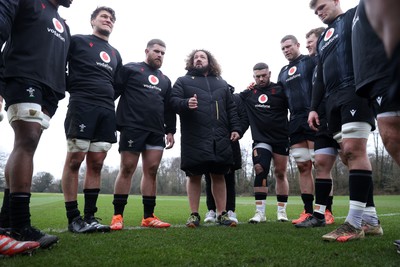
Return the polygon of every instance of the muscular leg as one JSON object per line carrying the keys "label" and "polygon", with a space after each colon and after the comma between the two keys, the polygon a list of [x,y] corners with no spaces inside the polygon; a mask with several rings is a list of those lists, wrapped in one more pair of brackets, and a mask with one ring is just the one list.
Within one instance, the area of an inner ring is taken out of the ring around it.
{"label": "muscular leg", "polygon": [[76,201],[78,192],[78,179],[80,166],[86,155],[86,152],[68,152],[66,158],[63,170],[62,177],[62,188],[65,202]]}
{"label": "muscular leg", "polygon": [[84,217],[87,219],[92,218],[97,211],[96,205],[98,197],[100,191],[101,181],[101,172],[104,160],[108,152],[93,152],[89,151],[86,156],[86,163],[87,167],[84,182],[84,191],[83,189],[85,201],[84,212]]}
{"label": "muscular leg", "polygon": [[[305,213],[311,214],[313,210],[314,190],[314,182],[312,174],[312,163],[311,159],[307,160],[303,158],[296,156],[293,152],[299,172],[299,181],[302,200],[303,200]],[[309,154],[309,149],[313,149],[313,143],[308,141],[302,141],[302,142],[295,144],[291,147],[291,150],[301,149],[307,151]]]}
{"label": "muscular leg", "polygon": [[211,173],[212,191],[214,199],[216,204],[217,212],[218,215],[222,215],[220,214],[225,211],[226,205],[226,189],[225,178],[223,174],[213,174]]}
{"label": "muscular leg", "polygon": [[103,165],[104,159],[106,158],[107,152],[93,152],[89,151],[87,154],[86,159],[86,164],[87,166],[85,179],[84,184],[84,189],[100,188],[101,182],[101,172]]}
{"label": "muscular leg", "polygon": [[142,153],[142,155],[143,175],[141,183],[141,189],[142,195],[147,196],[156,196],[156,177],[159,165],[163,154],[163,150],[147,150]]}
{"label": "muscular leg", "polygon": [[190,209],[192,213],[197,213],[198,215],[201,190],[201,175],[198,175],[194,176],[189,176],[187,179],[187,185],[186,183],[187,188],[187,192],[189,203]]}
{"label": "muscular leg", "polygon": [[80,166],[86,155],[86,152],[67,152],[66,160],[65,161],[62,176],[62,188],[65,202],[66,214],[68,220],[68,224],[71,224],[74,219],[80,216],[80,212],[78,208],[77,196],[78,192],[78,179]]}
{"label": "muscular leg", "polygon": [[400,167],[400,134],[399,136],[400,130],[400,117],[378,117],[377,122],[378,120],[378,125],[380,134],[384,145],[388,152]]}
{"label": "muscular leg", "polygon": [[341,145],[343,155],[347,161],[349,169],[349,180],[350,202],[350,207],[346,222],[348,222],[357,228],[361,228],[362,215],[368,199],[368,193],[372,184],[372,170],[370,162],[367,155],[367,139],[363,138],[343,138]]}
{"label": "muscular leg", "polygon": [[289,191],[289,186],[287,176],[287,166],[288,156],[273,153],[274,167],[276,180],[276,184],[275,189],[276,187],[277,203],[277,209],[278,221],[287,221],[286,208],[288,199]]}
{"label": "muscular leg", "polygon": [[6,178],[9,182],[10,190],[10,227],[17,229],[21,229],[27,226],[31,226],[30,217],[30,210],[29,206],[30,198],[30,190],[32,181],[33,169],[33,157],[40,139],[42,132],[42,126],[38,123],[18,120],[11,123],[11,125],[14,131],[14,146],[8,160],[5,168]]}
{"label": "muscular leg", "polygon": [[135,153],[126,151],[122,151],[120,154],[121,159],[120,162],[120,169],[117,176],[114,186],[114,198],[113,202],[114,208],[114,215],[119,215],[117,214],[123,215],[124,210],[131,187],[132,177],[137,167],[138,161],[139,161],[140,153]]}
{"label": "muscular leg", "polygon": [[157,181],[156,180],[157,171],[163,154],[163,150],[145,150],[142,154],[142,158],[143,174],[141,182],[141,187],[142,199],[144,207],[144,218],[153,217],[154,209],[156,202]]}
{"label": "muscular leg", "polygon": [[287,165],[288,157],[280,154],[273,153],[274,167],[275,171],[276,183],[276,194],[279,195],[284,195],[288,196],[289,192],[289,186],[287,178]]}

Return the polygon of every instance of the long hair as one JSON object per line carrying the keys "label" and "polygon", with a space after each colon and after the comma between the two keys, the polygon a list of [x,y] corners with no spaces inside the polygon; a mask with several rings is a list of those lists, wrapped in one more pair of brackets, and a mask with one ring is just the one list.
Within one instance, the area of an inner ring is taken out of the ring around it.
{"label": "long hair", "polygon": [[203,49],[195,49],[197,50],[193,50],[187,57],[186,61],[186,65],[185,69],[189,71],[195,69],[194,64],[194,55],[195,53],[200,51],[204,52],[207,56],[208,60],[208,73],[212,75],[219,76],[220,76],[222,72],[219,64],[212,54],[208,51]]}

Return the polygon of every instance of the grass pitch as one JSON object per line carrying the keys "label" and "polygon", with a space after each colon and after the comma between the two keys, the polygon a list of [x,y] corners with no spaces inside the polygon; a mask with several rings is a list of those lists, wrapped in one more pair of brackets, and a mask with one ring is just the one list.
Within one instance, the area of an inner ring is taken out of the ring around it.
{"label": "grass pitch", "polygon": [[[336,221],[334,225],[321,228],[305,229],[297,229],[290,223],[276,222],[276,197],[269,196],[267,202],[267,222],[255,225],[246,223],[254,214],[254,201],[252,197],[237,197],[237,213],[240,224],[235,228],[229,228],[213,225],[204,225],[195,229],[189,229],[184,226],[189,214],[187,197],[165,196],[157,196],[156,215],[163,220],[171,223],[173,227],[166,229],[141,229],[142,205],[140,196],[130,196],[124,214],[125,230],[110,233],[74,234],[67,231],[67,222],[62,194],[42,194],[34,193],[31,200],[32,224],[42,230],[59,236],[60,242],[50,250],[39,250],[32,256],[18,256],[10,258],[0,258],[0,266],[66,266],[70,267],[75,266],[400,266],[400,256],[396,252],[393,241],[400,238],[400,196],[376,196],[375,202],[384,232],[383,237],[367,237],[363,240],[344,243],[331,243],[322,241],[321,236],[333,230],[344,221],[348,208],[348,197],[335,197],[333,209]],[[102,224],[109,224],[113,214],[112,195],[99,195],[97,216],[102,218]],[[290,219],[297,218],[302,209],[301,197],[290,196],[287,211]],[[202,197],[200,213],[203,221],[206,210],[205,199]],[[81,212],[83,209],[83,198],[80,194],[79,201]]]}

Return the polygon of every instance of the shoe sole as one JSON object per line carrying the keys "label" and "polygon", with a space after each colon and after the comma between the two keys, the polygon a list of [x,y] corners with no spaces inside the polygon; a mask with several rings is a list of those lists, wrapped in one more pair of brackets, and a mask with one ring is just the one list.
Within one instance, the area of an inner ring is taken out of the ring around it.
{"label": "shoe sole", "polygon": [[312,228],[325,227],[326,225],[327,224],[315,225],[310,225],[304,226],[297,224],[293,226],[297,227],[295,228]]}
{"label": "shoe sole", "polygon": [[50,243],[51,244],[40,245],[40,248],[43,249],[53,249],[51,248],[59,242],[58,238],[57,240]]}
{"label": "shoe sole", "polygon": [[107,233],[111,231],[111,228],[109,227],[107,228],[100,228],[95,230],[95,232],[100,233]]}
{"label": "shoe sole", "polygon": [[96,229],[94,228],[88,228],[84,231],[75,231],[74,229],[70,229],[68,226],[68,231],[75,234],[88,234],[96,232]]}
{"label": "shoe sole", "polygon": [[171,225],[167,226],[149,226],[141,225],[141,227],[148,228],[160,229],[165,228],[169,228],[170,226]]}
{"label": "shoe sole", "polygon": [[397,253],[399,253],[400,255],[400,244],[396,243],[397,242],[392,243],[395,245],[397,249]]}
{"label": "shoe sole", "polygon": [[361,235],[357,236],[358,235],[354,235],[350,236],[340,236],[336,238],[332,237],[327,237],[323,236],[322,238],[324,241],[333,242],[335,241],[343,243],[346,242],[356,240],[362,239],[366,236]]}
{"label": "shoe sole", "polygon": [[196,228],[200,225],[196,225],[195,223],[190,223],[185,225],[189,228]]}
{"label": "shoe sole", "polygon": [[260,221],[260,222],[252,220],[249,220],[248,223],[252,224],[265,223],[267,222],[265,221]]}
{"label": "shoe sole", "polygon": [[372,236],[382,236],[383,234],[383,229],[381,228],[377,229],[379,230],[373,229],[375,230],[368,231],[364,230],[365,235]]}

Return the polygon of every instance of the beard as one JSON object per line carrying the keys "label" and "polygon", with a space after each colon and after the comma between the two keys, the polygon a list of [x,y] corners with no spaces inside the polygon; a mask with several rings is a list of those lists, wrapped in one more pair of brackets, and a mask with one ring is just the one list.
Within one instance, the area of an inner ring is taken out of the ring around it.
{"label": "beard", "polygon": [[154,69],[159,69],[162,65],[162,61],[160,60],[156,60],[148,58],[148,64]]}
{"label": "beard", "polygon": [[201,73],[205,73],[209,71],[209,66],[207,65],[208,66],[196,65],[194,67],[195,70]]}
{"label": "beard", "polygon": [[109,30],[99,29],[98,32],[102,35],[108,37],[110,36],[111,32]]}
{"label": "beard", "polygon": [[68,8],[69,7],[70,7],[72,0],[57,0],[57,1],[59,4],[60,5]]}

